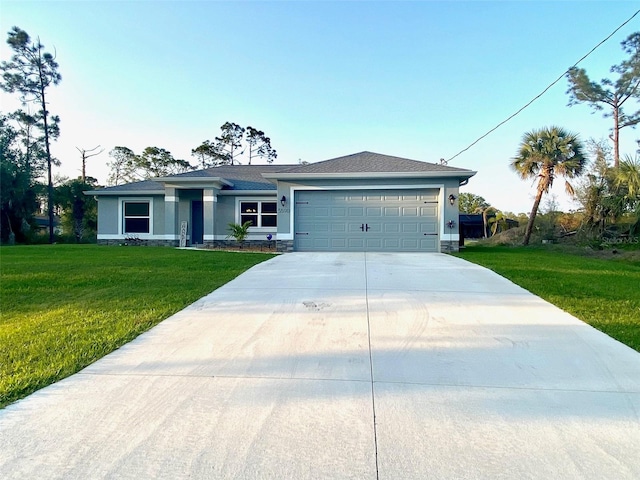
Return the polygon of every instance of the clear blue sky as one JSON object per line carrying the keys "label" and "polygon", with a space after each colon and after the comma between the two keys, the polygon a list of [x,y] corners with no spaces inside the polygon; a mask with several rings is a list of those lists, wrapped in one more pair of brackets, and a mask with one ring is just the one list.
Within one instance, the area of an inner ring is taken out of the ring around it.
{"label": "clear blue sky", "polygon": [[[176,157],[191,160],[190,149],[220,134],[219,126],[228,121],[263,129],[278,152],[278,163],[314,162],[365,150],[431,162],[451,157],[530,100],[558,76],[640,8],[638,1],[524,1],[320,2],[298,1],[261,2],[175,1],[3,1],[0,5],[1,59],[9,59],[5,33],[15,24],[41,40],[48,51],[56,51],[63,82],[50,90],[50,111],[61,116],[61,135],[52,152],[63,164],[56,172],[73,178],[79,174],[80,156],[75,147],[90,148],[101,144],[107,151],[89,160],[88,173],[106,183],[108,151],[119,144],[139,152],[148,145],[166,148]],[[580,134],[583,139],[607,137],[611,121],[583,106],[567,107],[567,83],[564,79],[530,107],[450,164],[479,171],[465,190],[481,195],[501,210],[528,212],[532,202],[532,184],[519,180],[508,166],[524,131],[555,123]],[[640,14],[581,64],[595,80],[608,76],[609,67],[625,58],[619,43],[640,27]],[[623,153],[634,154],[640,131],[623,129]],[[558,199],[565,210],[572,207],[559,187]],[[2,96],[2,111],[11,110],[11,101]]]}

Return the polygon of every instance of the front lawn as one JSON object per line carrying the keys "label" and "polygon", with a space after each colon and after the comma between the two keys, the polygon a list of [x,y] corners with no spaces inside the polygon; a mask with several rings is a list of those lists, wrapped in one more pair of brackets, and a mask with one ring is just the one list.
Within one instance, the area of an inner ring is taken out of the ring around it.
{"label": "front lawn", "polygon": [[93,245],[39,245],[39,246],[0,247],[0,408],[41,388],[76,372],[129,341],[166,318],[229,281],[252,266],[274,256],[260,253],[238,253],[183,250],[163,247],[105,247]]}
{"label": "front lawn", "polygon": [[573,253],[555,248],[527,247],[472,246],[466,248],[456,255],[471,262],[487,267],[614,338],[640,352],[640,261],[637,257],[602,259]]}

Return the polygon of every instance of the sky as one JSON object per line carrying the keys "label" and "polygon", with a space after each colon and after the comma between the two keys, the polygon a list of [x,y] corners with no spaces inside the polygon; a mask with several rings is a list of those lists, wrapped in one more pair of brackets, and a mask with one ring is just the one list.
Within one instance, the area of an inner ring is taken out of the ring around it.
{"label": "sky", "polygon": [[[157,146],[195,164],[190,150],[220,134],[220,126],[228,121],[263,130],[278,153],[277,164],[320,161],[363,151],[369,151],[435,163],[452,157],[531,100],[639,9],[638,1],[348,1],[57,1],[3,0],[0,4],[0,60],[9,60],[11,52],[4,40],[14,24],[44,43],[46,51],[55,52],[63,82],[48,91],[50,112],[60,116],[61,137],[52,145],[52,154],[62,162],[54,174],[74,178],[80,174],[81,158],[78,148],[87,150],[99,145],[106,151],[87,161],[87,173],[106,185],[110,149],[123,145],[140,154],[146,146]],[[608,138],[612,122],[586,105],[568,107],[567,82],[564,78],[531,106],[448,164],[478,172],[462,190],[479,195],[502,211],[530,212],[535,185],[521,179],[508,167],[524,132],[555,124],[579,134],[582,140]],[[619,43],[640,28],[640,14],[580,63],[594,81],[611,76],[608,69],[626,58]],[[635,154],[640,130],[622,129],[621,153]],[[553,191],[561,210],[578,208],[564,193],[564,181],[557,181]],[[15,98],[1,94],[0,110],[5,113],[16,109]]]}

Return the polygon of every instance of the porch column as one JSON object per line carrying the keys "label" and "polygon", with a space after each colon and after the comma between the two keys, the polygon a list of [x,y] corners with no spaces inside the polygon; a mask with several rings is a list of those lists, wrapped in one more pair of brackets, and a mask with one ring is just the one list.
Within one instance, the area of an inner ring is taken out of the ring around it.
{"label": "porch column", "polygon": [[165,212],[165,221],[164,238],[166,241],[175,242],[178,238],[178,197],[176,188],[172,187],[165,187],[165,200],[164,204]]}
{"label": "porch column", "polygon": [[203,235],[203,240],[205,244],[212,244],[215,239],[215,220],[217,201],[216,189],[204,189],[203,191],[203,212],[204,216]]}

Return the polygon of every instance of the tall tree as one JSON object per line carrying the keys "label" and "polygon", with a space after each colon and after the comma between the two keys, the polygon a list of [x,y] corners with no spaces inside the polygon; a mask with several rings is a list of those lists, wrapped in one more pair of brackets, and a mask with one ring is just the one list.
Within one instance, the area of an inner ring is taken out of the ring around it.
{"label": "tall tree", "polygon": [[61,219],[62,226],[65,232],[70,232],[74,236],[77,243],[79,243],[88,236],[95,234],[97,227],[97,203],[94,197],[84,195],[84,192],[98,187],[97,179],[89,177],[68,180],[55,188],[56,198],[56,205],[62,210]]}
{"label": "tall tree", "polygon": [[97,152],[95,151],[101,146],[99,145],[91,149],[87,149],[76,147],[76,149],[80,152],[82,160],[82,164],[81,175],[82,182],[86,182],[87,177],[86,174],[86,163],[87,159],[96,156],[100,154],[104,151],[104,148]]}
{"label": "tall tree", "polygon": [[[570,179],[581,175],[587,163],[587,159],[583,153],[584,148],[577,135],[555,126],[551,126],[528,132],[524,134],[520,143],[517,155],[513,158],[511,166],[522,179],[538,179],[536,195],[526,228],[523,244],[528,245],[537,213],[543,194],[548,192],[557,176],[561,176]],[[573,188],[569,182],[565,181],[566,191],[573,196]]]}
{"label": "tall tree", "polygon": [[587,103],[596,111],[607,109],[603,116],[613,118],[613,129],[610,137],[614,146],[614,166],[618,168],[620,157],[620,130],[629,126],[633,127],[640,122],[640,109],[628,114],[622,107],[630,101],[635,101],[637,109],[637,102],[640,97],[640,32],[635,32],[627,37],[621,44],[624,51],[630,57],[617,65],[612,66],[610,72],[619,75],[615,81],[605,78],[598,83],[591,80],[584,69],[572,67],[568,73],[569,88],[567,92],[570,96],[569,106],[581,103]]}
{"label": "tall tree", "polygon": [[211,143],[208,139],[199,146],[191,151],[191,154],[198,160],[199,166],[203,169],[220,165],[226,164],[226,158],[219,151],[215,144]]}
{"label": "tall tree", "polygon": [[272,164],[277,157],[277,152],[271,145],[271,139],[262,131],[250,126],[245,128],[235,123],[226,122],[221,127],[221,135],[213,142],[206,140],[199,146],[191,150],[191,154],[198,159],[199,163],[202,168],[240,163],[240,159],[247,159],[249,166],[255,158],[261,158]]}
{"label": "tall tree", "polygon": [[222,133],[220,137],[216,137],[215,140],[216,150],[220,152],[221,160],[229,164],[233,165],[236,158],[244,153],[244,151],[240,151],[245,130],[245,129],[237,124],[229,122],[227,122],[221,126]]}
{"label": "tall tree", "polygon": [[190,163],[184,160],[174,158],[169,151],[158,147],[148,147],[139,155],[135,154],[132,150],[126,147],[118,146],[113,149],[109,154],[114,160],[108,163],[110,170],[108,181],[110,185],[132,182],[173,175],[191,170],[193,167]]}
{"label": "tall tree", "polygon": [[33,181],[34,177],[25,166],[25,155],[20,146],[20,133],[10,124],[8,116],[0,115],[0,235],[3,241],[15,242],[16,240],[20,242],[26,240],[26,231],[32,222],[34,213],[38,206],[36,191]]}
{"label": "tall tree", "polygon": [[264,158],[270,165],[277,157],[276,150],[272,148],[270,138],[266,136],[264,132],[256,129],[250,126],[246,127],[246,142],[248,146],[249,165],[251,165],[252,159],[253,157]]}
{"label": "tall tree", "polygon": [[597,141],[590,139],[587,143],[587,149],[593,160],[588,171],[578,182],[575,190],[577,202],[581,205],[581,211],[583,215],[583,225],[588,231],[600,234],[604,231],[607,221],[615,222],[623,213],[613,195],[615,175],[614,170],[610,165],[612,158],[611,147],[603,140]]}
{"label": "tall tree", "polygon": [[[15,125],[21,152],[21,164],[27,174],[35,179],[47,173],[47,165],[46,152],[42,143],[42,136],[37,134],[37,119],[29,113],[22,110],[17,110],[7,116],[7,120],[13,120]],[[55,161],[56,165],[60,162]]]}
{"label": "tall tree", "polygon": [[113,160],[107,163],[110,169],[108,180],[108,185],[118,185],[139,180],[135,170],[136,159],[135,161],[136,154],[131,149],[121,146],[115,146],[109,153],[109,155]]}
{"label": "tall tree", "polygon": [[471,193],[464,192],[459,194],[458,200],[459,208],[460,213],[473,214],[479,209],[487,208],[491,205],[481,196]]}
{"label": "tall tree", "polygon": [[146,179],[151,178],[168,176],[186,172],[192,170],[193,166],[187,161],[174,158],[169,151],[162,148],[154,147],[148,147],[143,150],[141,155],[137,157],[139,168],[142,172],[142,176]]}
{"label": "tall tree", "polygon": [[57,85],[61,80],[61,76],[58,72],[58,65],[53,55],[44,51],[44,47],[38,39],[34,44],[26,32],[15,25],[8,34],[7,42],[14,53],[9,62],[3,61],[0,66],[2,73],[2,89],[9,93],[19,92],[22,104],[35,103],[39,109],[35,116],[36,124],[43,134],[43,141],[46,153],[48,181],[48,196],[49,240],[52,244],[54,240],[54,198],[52,167],[53,163],[50,150],[50,140],[56,136],[59,118],[55,116],[50,116],[47,107],[46,92],[51,85]]}

